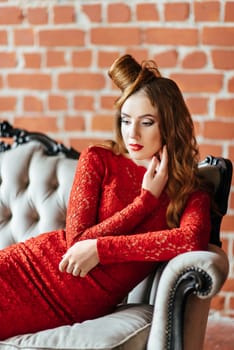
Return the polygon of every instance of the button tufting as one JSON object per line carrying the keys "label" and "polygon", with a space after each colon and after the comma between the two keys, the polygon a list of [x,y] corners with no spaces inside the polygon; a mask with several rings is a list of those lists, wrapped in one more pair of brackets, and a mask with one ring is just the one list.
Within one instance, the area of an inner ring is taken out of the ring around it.
{"label": "button tufting", "polygon": [[1,215],[1,220],[8,222],[9,221],[12,219],[12,213],[9,207],[7,207],[3,205],[3,207],[2,205],[0,209]]}

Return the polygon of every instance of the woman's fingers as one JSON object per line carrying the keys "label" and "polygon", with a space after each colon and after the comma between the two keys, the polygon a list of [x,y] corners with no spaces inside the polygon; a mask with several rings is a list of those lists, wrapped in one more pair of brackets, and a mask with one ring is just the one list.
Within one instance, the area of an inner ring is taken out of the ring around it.
{"label": "woman's fingers", "polygon": [[75,265],[73,268],[73,270],[71,272],[74,277],[75,275],[75,277],[80,275],[81,277],[81,270],[78,265]]}
{"label": "woman's fingers", "polygon": [[67,263],[67,261],[64,255],[60,263],[59,264],[59,269],[62,273],[63,272],[66,270]]}
{"label": "woman's fingers", "polygon": [[66,272],[69,273],[73,273],[75,267],[75,263],[71,261],[69,261],[66,268]]}
{"label": "woman's fingers", "polygon": [[167,151],[166,146],[164,146],[158,157],[154,156],[151,161],[147,170],[143,178],[142,187],[147,190],[151,192],[158,199],[162,192],[165,187],[168,180],[168,155]]}
{"label": "woman's fingers", "polygon": [[93,269],[99,262],[99,258],[97,250],[97,240],[95,239],[86,240],[75,243],[73,246],[69,248],[62,258],[61,262],[59,264],[59,270],[62,272],[66,272],[71,274],[74,276],[78,276],[83,277],[87,275],[91,269]]}
{"label": "woman's fingers", "polygon": [[61,272],[65,272],[70,273],[75,277],[80,275],[82,277],[86,275],[86,273],[82,272],[80,268],[79,269],[79,265],[69,261],[68,258],[65,257],[64,256],[59,265],[59,269]]}

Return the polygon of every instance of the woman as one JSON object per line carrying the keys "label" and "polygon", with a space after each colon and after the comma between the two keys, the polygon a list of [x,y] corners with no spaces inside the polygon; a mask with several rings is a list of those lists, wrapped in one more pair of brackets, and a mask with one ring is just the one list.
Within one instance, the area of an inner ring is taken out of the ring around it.
{"label": "woman", "polygon": [[110,77],[123,93],[116,103],[117,111],[117,142],[109,142],[104,145],[90,147],[82,152],[74,179],[68,206],[66,229],[42,234],[25,242],[10,247],[0,252],[0,338],[3,339],[17,334],[28,333],[94,318],[111,312],[130,290],[152,271],[158,262],[168,260],[183,252],[195,250],[206,249],[209,241],[210,223],[210,195],[205,191],[206,185],[198,174],[198,151],[193,129],[193,123],[180,91],[174,81],[161,77],[153,61],[141,65],[128,55],[124,55],[115,61],[109,72]]}

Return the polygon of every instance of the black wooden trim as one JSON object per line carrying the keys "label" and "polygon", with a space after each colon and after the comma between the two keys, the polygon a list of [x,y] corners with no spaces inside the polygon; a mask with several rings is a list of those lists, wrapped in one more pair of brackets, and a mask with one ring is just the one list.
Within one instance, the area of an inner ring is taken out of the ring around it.
{"label": "black wooden trim", "polygon": [[220,247],[223,245],[220,239],[220,229],[223,216],[227,213],[228,203],[229,194],[231,185],[233,169],[232,162],[228,159],[220,157],[215,157],[209,154],[204,161],[200,162],[200,167],[207,166],[215,167],[219,170],[220,180],[219,185],[214,194],[214,201],[217,207],[217,211],[211,211],[211,225],[212,223],[210,243],[214,244]]}
{"label": "black wooden trim", "polygon": [[167,344],[166,345],[166,350],[184,350],[184,315],[186,302],[189,295],[194,294],[203,296],[208,295],[211,289],[212,285],[212,280],[208,273],[202,269],[195,267],[188,268],[179,275],[170,293],[168,309],[168,315],[166,331]]}
{"label": "black wooden trim", "polygon": [[19,145],[24,144],[30,141],[37,141],[41,143],[45,147],[45,151],[47,155],[52,156],[59,154],[60,152],[66,155],[67,158],[78,159],[81,153],[73,148],[67,148],[63,143],[59,143],[48,136],[42,133],[38,132],[31,132],[24,129],[14,128],[12,126],[8,121],[4,121],[0,123],[0,137],[13,138],[14,142],[10,145],[2,141],[0,144],[0,152],[6,151],[12,148],[18,147]]}

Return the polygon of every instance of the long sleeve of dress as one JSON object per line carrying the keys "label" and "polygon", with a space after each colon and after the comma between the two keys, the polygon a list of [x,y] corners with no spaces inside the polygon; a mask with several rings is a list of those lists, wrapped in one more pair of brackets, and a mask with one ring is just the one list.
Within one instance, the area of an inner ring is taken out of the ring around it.
{"label": "long sleeve of dress", "polygon": [[[78,239],[81,240],[95,238],[103,236],[118,235],[129,233],[146,217],[151,213],[152,208],[156,208],[159,204],[159,200],[153,196],[150,192],[142,189],[139,194],[131,203],[121,210],[116,212],[112,215],[101,222],[98,223],[98,211],[102,188],[102,183],[105,176],[106,169],[103,161],[103,157],[99,153],[101,148],[93,147],[83,152],[79,160],[71,192],[68,206],[66,228],[66,238],[68,247],[74,244]],[[110,202],[110,206],[114,203]]]}
{"label": "long sleeve of dress", "polygon": [[189,251],[206,249],[209,241],[210,229],[210,199],[208,194],[203,192],[197,192],[191,195],[181,218],[180,227],[171,229],[162,230],[154,232],[141,233],[129,236],[107,237],[98,238],[98,251],[101,264],[118,262],[135,261],[165,261],[170,259],[181,253]]}

